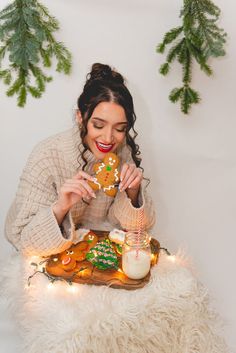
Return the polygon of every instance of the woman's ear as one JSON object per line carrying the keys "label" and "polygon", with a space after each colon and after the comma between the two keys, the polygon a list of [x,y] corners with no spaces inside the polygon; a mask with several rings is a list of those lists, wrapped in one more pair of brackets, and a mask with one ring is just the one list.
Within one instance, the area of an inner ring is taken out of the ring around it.
{"label": "woman's ear", "polygon": [[82,115],[79,109],[78,111],[77,109],[76,114],[76,120],[79,125],[83,124],[82,123]]}

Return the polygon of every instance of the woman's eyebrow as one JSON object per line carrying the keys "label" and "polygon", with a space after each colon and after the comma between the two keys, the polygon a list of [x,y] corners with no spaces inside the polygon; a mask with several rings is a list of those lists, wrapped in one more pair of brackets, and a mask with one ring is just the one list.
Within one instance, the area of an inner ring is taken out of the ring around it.
{"label": "woman's eyebrow", "polygon": [[[91,120],[97,120],[104,123],[107,123],[107,120],[101,119],[103,118],[96,117],[92,117]],[[122,124],[127,125],[128,124],[127,121],[122,121],[124,122],[119,122],[114,125],[121,125]]]}

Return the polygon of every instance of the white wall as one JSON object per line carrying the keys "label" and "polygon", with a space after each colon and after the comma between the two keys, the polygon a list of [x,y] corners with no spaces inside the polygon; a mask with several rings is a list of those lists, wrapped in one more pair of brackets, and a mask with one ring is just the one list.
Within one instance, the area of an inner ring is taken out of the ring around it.
{"label": "white wall", "polygon": [[[231,345],[236,346],[236,339],[234,335],[236,324],[236,286],[233,273],[236,242],[235,238],[236,182],[235,133],[236,129],[235,100],[234,88],[236,76],[235,62],[236,58],[236,28],[233,21],[236,8],[234,0],[217,0],[217,4],[222,10],[221,25],[228,33],[227,56],[211,62],[214,72],[214,78],[209,78],[196,68],[193,77],[193,87],[200,91],[202,99],[201,104],[194,107],[189,118],[180,113],[178,106],[170,103],[167,98],[170,90],[181,83],[181,69],[176,63],[167,79],[158,75],[158,69],[165,57],[155,53],[155,47],[161,40],[164,33],[172,27],[179,24],[179,13],[182,0],[69,0],[42,0],[60,22],[61,30],[57,35],[73,53],[73,70],[71,76],[67,77],[55,73],[53,82],[49,84],[43,98],[37,100],[29,98],[25,109],[17,108],[15,98],[6,98],[4,85],[0,82],[1,139],[1,181],[0,188],[1,202],[0,215],[2,243],[0,256],[7,256],[10,248],[3,236],[3,227],[5,215],[16,190],[18,179],[27,157],[35,143],[45,137],[71,126],[74,106],[85,79],[85,75],[94,61],[111,64],[127,77],[135,101],[138,120],[139,142],[143,151],[144,167],[152,182],[150,187],[157,210],[158,220],[155,231],[162,245],[174,252],[183,247],[195,263],[200,278],[207,286],[214,297],[218,310],[226,320],[228,341]],[[9,0],[0,0],[0,9],[7,4]]]}

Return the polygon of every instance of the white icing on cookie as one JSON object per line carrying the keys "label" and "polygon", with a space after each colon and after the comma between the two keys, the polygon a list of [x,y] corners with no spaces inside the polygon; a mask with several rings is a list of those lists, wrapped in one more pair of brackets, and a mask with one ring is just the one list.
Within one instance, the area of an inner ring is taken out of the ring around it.
{"label": "white icing on cookie", "polygon": [[76,230],[75,233],[75,240],[74,238],[73,243],[75,243],[75,244],[81,241],[83,241],[83,240],[85,237],[90,231],[89,229],[80,228]]}
{"label": "white icing on cookie", "polygon": [[123,244],[124,242],[126,232],[123,231],[118,229],[114,229],[111,231],[110,232],[108,236],[111,241],[116,243],[119,244]]}

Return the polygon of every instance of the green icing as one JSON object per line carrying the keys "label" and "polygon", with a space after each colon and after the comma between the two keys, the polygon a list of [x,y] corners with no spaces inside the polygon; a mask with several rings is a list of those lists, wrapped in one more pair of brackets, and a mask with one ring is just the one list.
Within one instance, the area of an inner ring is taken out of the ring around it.
{"label": "green icing", "polygon": [[105,270],[109,268],[113,268],[118,269],[118,260],[116,254],[113,249],[111,243],[106,239],[96,244],[96,246],[91,249],[90,250],[86,255],[86,259],[91,262],[94,266],[98,268],[98,269]]}

